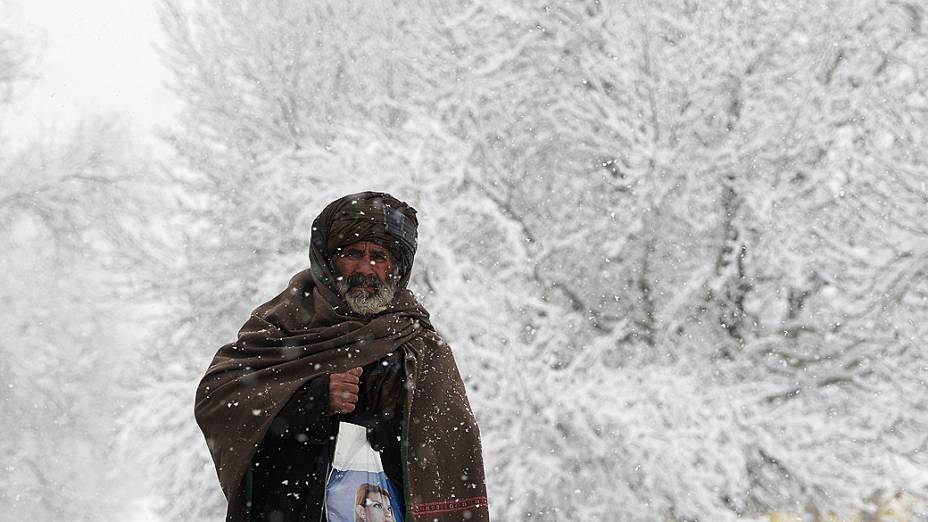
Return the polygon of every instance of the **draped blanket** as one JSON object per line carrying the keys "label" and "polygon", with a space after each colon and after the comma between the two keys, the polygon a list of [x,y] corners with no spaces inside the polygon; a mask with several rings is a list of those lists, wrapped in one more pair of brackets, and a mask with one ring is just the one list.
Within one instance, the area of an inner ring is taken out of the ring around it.
{"label": "draped blanket", "polygon": [[326,373],[338,373],[369,364],[402,347],[405,357],[408,391],[403,439],[408,521],[489,521],[479,432],[450,348],[430,326],[427,313],[408,290],[401,289],[388,310],[368,320],[341,313],[348,309],[342,300],[325,285],[319,284],[311,269],[295,275],[285,291],[255,310],[241,329],[237,340],[220,348],[196,390],[195,416],[210,449],[222,488],[229,502],[227,521],[245,522],[247,515],[243,480],[255,451],[279,411],[308,380]]}

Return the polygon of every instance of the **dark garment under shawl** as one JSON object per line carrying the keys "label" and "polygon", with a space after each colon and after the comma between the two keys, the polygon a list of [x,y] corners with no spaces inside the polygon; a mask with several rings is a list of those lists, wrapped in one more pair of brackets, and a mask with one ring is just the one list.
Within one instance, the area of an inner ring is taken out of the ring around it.
{"label": "dark garment under shawl", "polygon": [[[276,417],[253,458],[251,470],[251,495],[246,490],[246,498],[251,498],[251,521],[296,522],[320,520],[324,496],[324,479],[333,454],[339,421],[365,426],[371,447],[379,453],[385,472],[397,491],[403,491],[401,444],[405,375],[401,353],[395,352],[364,367],[359,384],[359,398],[354,412],[332,416],[328,411],[328,375],[316,377],[295,393]],[[403,504],[398,506],[400,514],[406,511]]]}

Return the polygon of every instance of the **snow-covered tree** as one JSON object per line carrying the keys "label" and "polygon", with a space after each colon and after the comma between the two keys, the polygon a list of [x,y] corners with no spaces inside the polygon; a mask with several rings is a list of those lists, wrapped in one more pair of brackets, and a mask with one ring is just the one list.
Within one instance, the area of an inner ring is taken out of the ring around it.
{"label": "snow-covered tree", "polygon": [[[121,371],[134,365],[134,342],[145,328],[146,281],[158,278],[152,275],[167,254],[159,237],[150,235],[151,211],[159,206],[144,153],[117,117],[86,117],[74,129],[43,130],[39,124],[26,130],[0,125],[0,230],[5,244],[0,256],[5,278],[0,293],[5,310],[0,332],[0,367],[4,429],[0,449],[4,455],[0,486],[0,518],[7,520],[98,520],[125,517],[132,508],[134,470],[117,466],[113,450],[118,432],[116,421],[126,405]],[[0,121],[6,122],[33,78],[42,74],[35,41],[27,38],[11,4],[0,2],[0,30]]]}
{"label": "snow-covered tree", "polygon": [[774,510],[848,513],[900,491],[926,496],[923,316],[925,309],[925,104],[921,76],[928,62],[922,7],[914,3],[862,0],[808,6],[800,1],[738,4],[567,2],[513,2],[252,4],[166,1],[160,4],[174,88],[185,104],[179,130],[168,135],[180,164],[170,167],[182,200],[186,233],[183,263],[161,284],[182,301],[157,337],[150,374],[129,422],[154,443],[143,453],[167,518],[207,519],[223,510],[207,453],[192,419],[192,389],[216,347],[230,340],[250,309],[282,289],[289,275],[304,267],[310,221],[334,197],[369,188],[386,190],[420,208],[422,242],[412,283],[457,352],[483,432],[493,515],[499,520],[729,520],[761,516]]}

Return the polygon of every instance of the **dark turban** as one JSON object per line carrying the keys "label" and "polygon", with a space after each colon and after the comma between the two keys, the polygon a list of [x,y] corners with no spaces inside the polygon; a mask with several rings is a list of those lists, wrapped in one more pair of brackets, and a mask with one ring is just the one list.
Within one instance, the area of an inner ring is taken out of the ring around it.
{"label": "dark turban", "polygon": [[382,245],[390,251],[400,268],[400,287],[405,287],[408,281],[417,246],[417,220],[414,208],[386,193],[380,192],[363,192],[345,196],[329,204],[313,222],[311,237],[310,258],[312,267],[318,278],[328,286],[332,286],[331,278],[334,257],[345,247],[359,241],[369,241]]}

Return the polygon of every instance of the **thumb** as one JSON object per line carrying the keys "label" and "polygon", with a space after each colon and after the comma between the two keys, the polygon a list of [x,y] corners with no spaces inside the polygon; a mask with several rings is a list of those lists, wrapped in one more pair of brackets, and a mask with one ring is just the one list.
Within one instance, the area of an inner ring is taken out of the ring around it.
{"label": "thumb", "polygon": [[355,367],[348,371],[348,373],[357,377],[360,377],[363,371],[363,368],[359,367]]}

